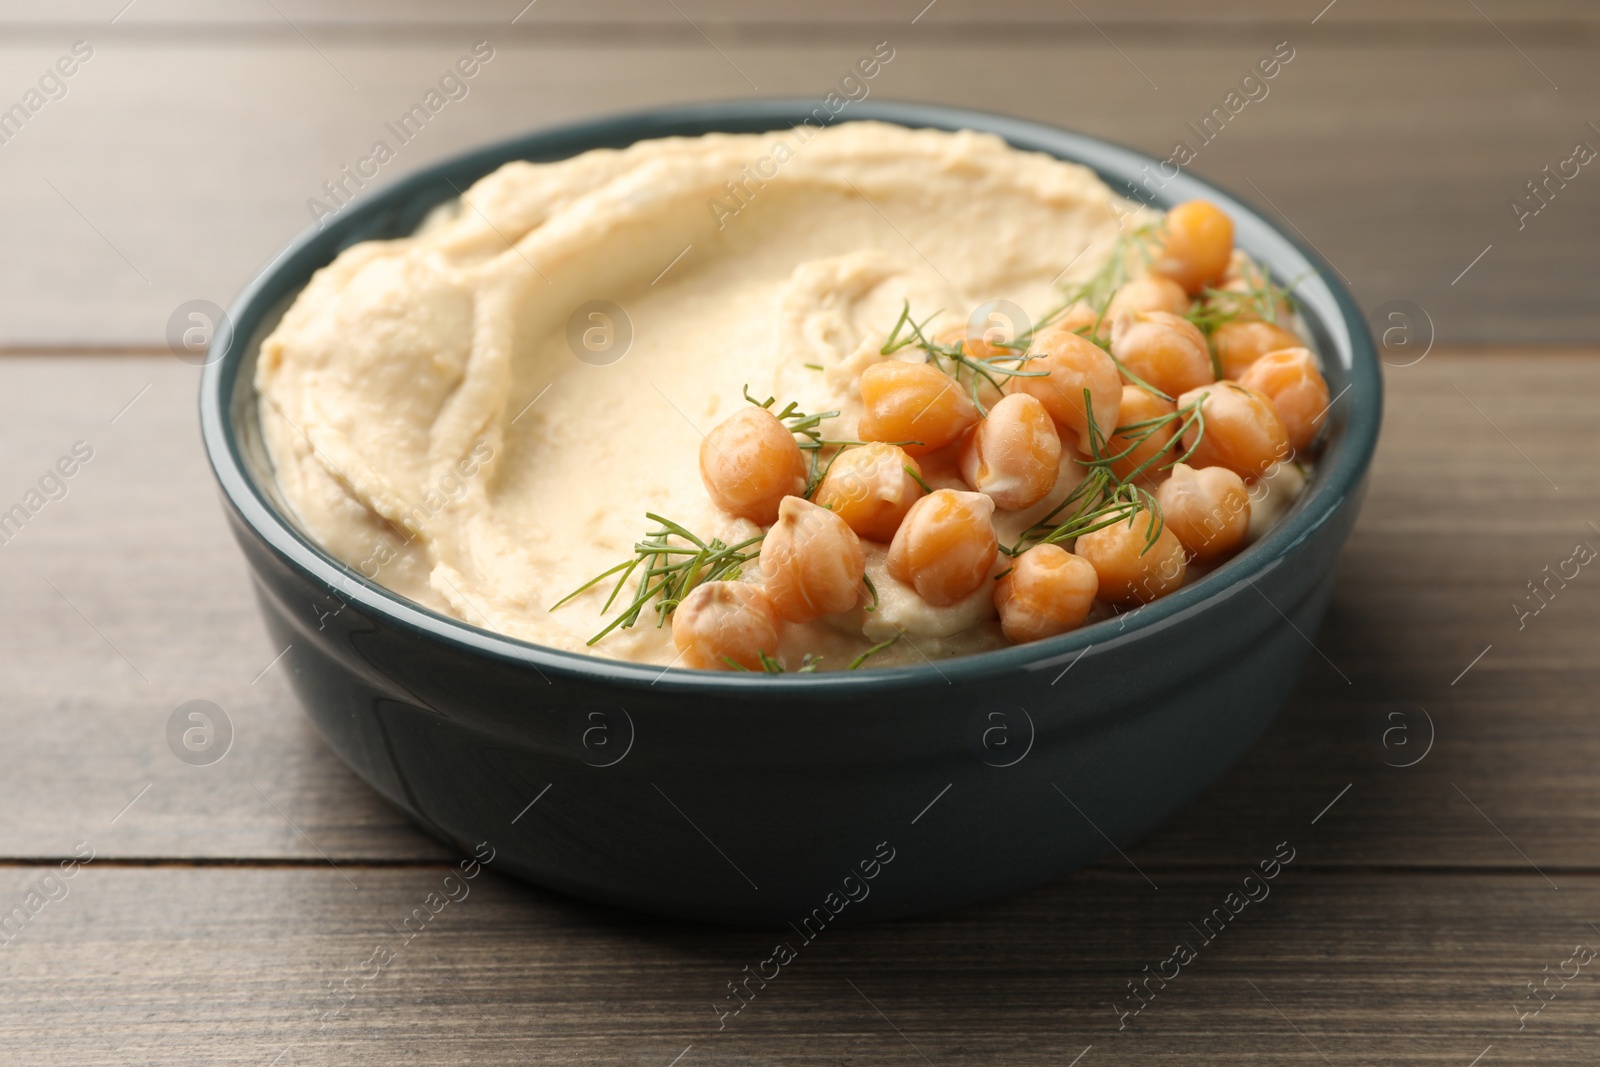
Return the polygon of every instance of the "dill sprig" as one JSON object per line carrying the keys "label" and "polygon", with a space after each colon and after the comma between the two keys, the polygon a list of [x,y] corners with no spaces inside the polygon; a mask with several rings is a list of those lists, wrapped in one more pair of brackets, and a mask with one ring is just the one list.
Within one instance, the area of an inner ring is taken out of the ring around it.
{"label": "dill sprig", "polygon": [[1020,555],[1031,544],[1056,544],[1126,521],[1131,527],[1142,512],[1150,515],[1141,556],[1153,547],[1165,526],[1162,510],[1156,497],[1137,481],[1160,457],[1159,452],[1121,478],[1113,470],[1111,465],[1129,457],[1138,447],[1163,428],[1178,423],[1173,439],[1179,439],[1192,428],[1196,430],[1193,443],[1183,455],[1159,467],[1166,470],[1188,459],[1198,447],[1204,434],[1203,405],[1209,390],[1176,411],[1114,428],[1113,433],[1130,441],[1128,445],[1116,453],[1109,453],[1110,443],[1094,421],[1092,397],[1088,389],[1083,390],[1091,456],[1084,464],[1089,473],[1055,508],[1022,534],[1016,545],[1001,550],[1014,557]]}
{"label": "dill sprig", "polygon": [[[796,436],[806,439],[797,443],[799,448],[810,455],[807,484],[802,495],[807,500],[812,499],[821,483],[841,453],[849,448],[863,446],[868,442],[857,440],[831,439],[823,436],[820,427],[821,422],[841,414],[836,410],[812,414],[801,412],[796,402],[790,401],[775,416]],[[753,405],[770,411],[776,403],[774,396],[759,401],[744,385],[743,390],[745,399]],[[914,441],[888,442],[898,446],[922,443]],[[822,462],[824,453],[828,453],[826,463]]]}
{"label": "dill sprig", "polygon": [[1130,268],[1130,261],[1137,267],[1148,269],[1164,231],[1164,222],[1158,221],[1137,228],[1116,238],[1108,256],[1095,273],[1083,281],[1063,288],[1062,299],[1058,305],[1033,325],[1032,329],[1009,342],[1000,342],[995,345],[1026,353],[1036,334],[1058,321],[1080,303],[1096,313],[1093,322],[1074,331],[1098,343],[1104,319],[1114,294],[1137,272]]}
{"label": "dill sprig", "polygon": [[604,571],[558,601],[550,610],[556,610],[593,587],[615,576],[613,588],[599,611],[603,615],[611,609],[632,576],[642,568],[643,573],[632,600],[606,626],[586,642],[591,647],[615,629],[635,626],[644,608],[654,601],[660,627],[692,590],[705,582],[737,579],[744,565],[757,558],[764,532],[731,545],[716,539],[705,540],[678,523],[654,513],[646,513],[646,518],[658,525],[634,545],[634,556]]}
{"label": "dill sprig", "polygon": [[[891,355],[913,344],[923,344],[926,340],[922,330],[942,311],[937,311],[930,315],[919,324],[911,319],[909,299],[903,301],[902,311],[885,343],[879,349],[881,355]],[[900,335],[900,330],[909,327],[907,334],[903,339]]]}
{"label": "dill sprig", "polygon": [[[1025,370],[1035,335],[1083,303],[1095,311],[1095,321],[1077,331],[1109,351],[1109,346],[1099,335],[1111,299],[1131,276],[1130,261],[1147,268],[1154,255],[1163,223],[1144,225],[1115,239],[1111,252],[1095,273],[1084,281],[1064,288],[1061,302],[1026,331],[1011,340],[989,342],[990,347],[1004,350],[1006,355],[978,358],[966,352],[965,340],[943,345],[926,337],[926,328],[940,312],[936,312],[919,322],[912,316],[909,301],[904,302],[902,311],[880,353],[887,356],[913,345],[923,349],[931,362],[966,386],[978,412],[986,418],[988,413],[979,396],[979,381],[1003,392],[1001,379],[1048,376],[1048,372]],[[1171,400],[1118,362],[1119,368],[1137,385],[1162,398]]]}
{"label": "dill sprig", "polygon": [[1249,263],[1242,273],[1247,285],[1240,289],[1221,289],[1207,286],[1202,292],[1201,299],[1185,316],[1208,336],[1224,325],[1240,320],[1258,320],[1278,324],[1283,309],[1293,312],[1297,306],[1290,292],[1297,280],[1288,288],[1278,286],[1257,266]]}
{"label": "dill sprig", "polygon": [[1170,402],[1174,399],[1154,386],[1128,367],[1111,352],[1110,341],[1104,334],[1105,317],[1113,298],[1135,273],[1130,268],[1130,261],[1147,270],[1162,232],[1163,223],[1152,223],[1117,237],[1106,260],[1088,279],[1064,289],[1061,302],[1028,331],[1010,342],[996,342],[995,347],[1010,349],[1020,355],[1028,352],[1037,334],[1060,319],[1075,307],[1084,305],[1094,312],[1094,319],[1074,331],[1106,352],[1121,373],[1130,383],[1159,398]]}
{"label": "dill sprig", "polygon": [[1095,343],[1103,349],[1123,376],[1132,384],[1153,396],[1167,402],[1175,402],[1175,398],[1154,386],[1131,369],[1117,357],[1111,353],[1109,341],[1102,342],[1095,338]]}
{"label": "dill sprig", "polygon": [[[1198,447],[1204,432],[1203,404],[1210,394],[1208,390],[1194,400],[1172,412],[1116,427],[1112,436],[1120,436],[1130,443],[1120,451],[1107,455],[1094,454],[1084,466],[1108,469],[1114,464],[1128,458],[1153,435],[1167,426],[1178,424],[1171,437],[1178,441],[1192,427],[1199,427],[1194,442],[1180,457],[1160,466],[1158,470],[1168,470],[1180,463],[1186,462]],[[1159,453],[1143,462],[1120,482],[1135,482],[1161,457]],[[1109,442],[1105,442],[1101,447],[1109,447]]]}
{"label": "dill sprig", "polygon": [[918,471],[909,465],[903,465],[903,471],[912,478],[925,494],[930,494],[934,492],[930,485],[923,478]]}
{"label": "dill sprig", "polygon": [[1141,486],[1120,482],[1105,468],[1096,468],[1047,517],[1024,532],[1017,544],[1005,550],[1011,557],[1020,556],[1031,544],[1055,544],[1124,522],[1131,524],[1141,512],[1150,512],[1152,519],[1146,532],[1146,543],[1140,554],[1152,548],[1164,527],[1160,506],[1155,497]]}
{"label": "dill sprig", "polygon": [[[791,401],[774,414],[794,435],[806,439],[797,443],[802,451],[809,453],[809,471],[804,498],[810,500],[839,453],[835,451],[825,467],[822,463],[822,454],[827,449],[863,444],[859,441],[829,440],[822,435],[820,424],[841,414],[837,410],[808,414],[800,410],[796,402]],[[761,401],[751,394],[747,384],[743,388],[744,398],[753,405],[771,411],[777,399],[771,396]]]}
{"label": "dill sprig", "polygon": [[[1045,377],[1048,371],[1028,371],[1023,368],[1028,360],[1024,350],[1019,352],[1008,351],[1004,356],[978,358],[966,353],[964,339],[951,344],[943,344],[927,338],[924,329],[940,312],[936,312],[919,323],[912,316],[908,299],[886,342],[880,349],[880,354],[890,355],[914,344],[927,354],[928,361],[968,388],[971,399],[982,416],[987,417],[988,411],[979,396],[979,381],[986,382],[997,391],[1002,391],[1001,379],[1016,377]],[[1010,350],[1015,347],[1009,343],[995,345]]]}
{"label": "dill sprig", "polygon": [[[804,436],[808,440],[799,444],[801,448],[807,450],[819,450],[826,445],[856,443],[852,442],[828,441],[823,438],[820,428],[821,423],[840,414],[837,410],[808,414],[801,411],[796,402],[791,401],[774,414],[795,436]],[[777,398],[770,396],[764,400],[759,400],[751,394],[747,384],[743,388],[744,398],[753,405],[771,411]]]}
{"label": "dill sprig", "polygon": [[871,647],[853,659],[848,666],[847,670],[856,670],[861,668],[869,658],[887,649],[899,641],[904,634],[897,632],[895,636]]}
{"label": "dill sprig", "polygon": [[1093,340],[1099,338],[1112,297],[1136,273],[1130,269],[1130,260],[1134,260],[1139,267],[1148,268],[1164,230],[1164,220],[1139,227],[1129,234],[1119,235],[1107,260],[1096,273],[1083,283],[1067,290],[1065,295],[1069,307],[1077,303],[1084,303],[1097,314],[1094,323],[1077,331]]}
{"label": "dill sprig", "polygon": [[[849,448],[862,446],[868,443],[860,440],[831,439],[823,436],[820,429],[820,423],[841,414],[837,410],[811,414],[807,414],[799,410],[797,403],[791,401],[775,415],[794,435],[806,439],[797,443],[801,450],[810,454],[810,468],[804,498],[810,500],[834,462],[843,451]],[[745,399],[756,406],[770,410],[777,400],[773,396],[761,401],[751,395],[747,384],[743,390]],[[888,442],[898,446],[922,443],[915,441]],[[821,459],[828,450],[832,450],[825,465]]]}
{"label": "dill sprig", "polygon": [[[758,657],[762,670],[769,674],[777,674],[788,673],[782,662],[762,650],[758,650]],[[807,652],[802,659],[802,665],[793,673],[816,673],[822,661],[822,657]],[[728,656],[724,656],[722,661],[733,670],[750,673],[750,669]]]}
{"label": "dill sprig", "polygon": [[879,603],[879,594],[875,584],[871,579],[869,575],[863,572],[862,577],[863,584],[870,595],[870,602],[863,607],[864,611],[869,613],[877,611]]}

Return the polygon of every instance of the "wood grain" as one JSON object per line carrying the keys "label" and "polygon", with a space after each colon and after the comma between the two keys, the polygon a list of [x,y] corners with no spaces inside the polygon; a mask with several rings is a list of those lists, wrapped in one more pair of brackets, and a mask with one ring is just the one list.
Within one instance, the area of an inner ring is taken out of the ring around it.
{"label": "wood grain", "polygon": [[[228,530],[198,439],[194,400],[197,369],[167,357],[0,361],[1,511],[18,502],[77,440],[94,449],[94,456],[67,484],[66,498],[49,503],[0,549],[0,646],[0,717],[8,741],[0,750],[1,856],[59,854],[79,840],[104,841],[103,852],[122,856],[223,855],[316,856],[319,845],[342,857],[431,856],[439,852],[347,772],[297,712],[256,613],[250,582]],[[180,764],[165,744],[166,721],[180,702],[207,699],[223,707],[235,727],[234,748],[220,764],[201,768]],[[149,789],[114,825],[110,822],[148,784]],[[314,795],[321,814],[304,805]]]}
{"label": "wood grain", "polygon": [[[1599,549],[1600,307],[1594,299],[1600,179],[1587,167],[1520,229],[1508,202],[1581,139],[1600,148],[1600,13],[1583,0],[1292,0],[1148,1],[962,0],[756,4],[719,0],[360,0],[217,4],[194,0],[0,1],[0,110],[17,101],[76,39],[92,42],[95,58],[0,151],[0,509],[21,501],[78,441],[94,455],[0,552],[0,1062],[39,1064],[907,1064],[1594,1064],[1600,991],[1591,963],[1534,1016],[1526,984],[1559,972],[1580,942],[1600,950],[1599,579],[1586,568],[1521,624],[1514,606],[1582,541]],[[226,302],[310,219],[305,203],[476,40],[492,41],[497,58],[382,175],[375,189],[461,149],[554,123],[662,104],[766,95],[821,96],[878,40],[897,49],[871,93],[997,111],[1081,129],[1163,156],[1279,40],[1296,58],[1191,167],[1244,196],[1335,263],[1369,314],[1395,299],[1420,304],[1439,340],[1481,347],[1392,350],[1384,438],[1329,614],[1295,695],[1255,749],[1174,822],[1090,869],[1000,902],[923,920],[825,933],[720,1031],[715,1003],[788,932],[705,930],[599,909],[485,873],[409,938],[454,858],[383,803],[325,748],[290,696],[200,450],[193,411],[197,371],[165,354],[169,315],[185,300]],[[187,767],[167,748],[167,717],[192,698],[225,708],[236,735],[221,763]],[[1210,944],[1195,929],[1281,841],[1296,850],[1289,868]],[[1181,940],[1200,953],[1137,1017],[1126,983],[1161,965]],[[46,880],[75,846],[96,856],[67,883]]]}
{"label": "wood grain", "polygon": [[[1511,604],[1581,539],[1600,549],[1600,478],[1590,445],[1600,434],[1600,362],[1592,351],[1522,350],[1482,354],[1436,351],[1414,366],[1390,369],[1385,431],[1364,510],[1343,560],[1332,611],[1295,697],[1260,744],[1201,801],[1130,854],[1140,866],[1173,867],[1249,862],[1263,835],[1289,833],[1349,787],[1324,823],[1317,863],[1358,867],[1475,868],[1551,873],[1600,870],[1600,725],[1592,715],[1600,583],[1587,569],[1521,630]],[[0,857],[56,857],[87,838],[107,857],[399,862],[433,859],[442,853],[373,795],[326,750],[294,705],[255,612],[248,576],[224,524],[193,426],[195,370],[170,357],[14,358],[0,360],[0,505],[15,502],[76,439],[92,443],[96,458],[0,552],[0,639],[9,653],[0,661]],[[214,700],[236,724],[235,748],[216,766],[195,769],[177,761],[165,744],[166,718],[186,699]],[[1422,707],[1437,734],[1426,759],[1402,769],[1427,742]],[[132,809],[110,822],[148,784]]]}
{"label": "wood grain", "polygon": [[[401,924],[444,886],[444,867],[410,870],[271,870],[119,869],[90,864],[4,948],[7,1015],[0,1032],[0,1058],[33,1064],[592,1064],[596,1065],[1017,1063],[1271,1065],[1394,1063],[1466,1066],[1481,1053],[1488,1064],[1592,1065],[1600,1034],[1600,982],[1593,962],[1568,981],[1521,1030],[1513,1004],[1534,1007],[1524,983],[1557,974],[1579,944],[1596,948],[1600,885],[1593,877],[1567,880],[1559,893],[1529,877],[1450,873],[1410,879],[1312,869],[1322,838],[1303,824],[1290,838],[1295,860],[1206,941],[1195,929],[1243,885],[1244,870],[1160,877],[1157,892],[1134,874],[1090,872],[989,907],[864,929],[826,929],[808,945],[791,931],[701,930],[592,909],[481,873],[425,923]],[[732,981],[756,970],[784,938],[798,955],[720,1031],[717,1007]],[[1134,1000],[1127,985],[1162,967],[1180,942],[1197,956],[1118,1030]],[[6,871],[5,902],[40,875]],[[1259,845],[1264,859],[1278,846],[1269,834]]]}

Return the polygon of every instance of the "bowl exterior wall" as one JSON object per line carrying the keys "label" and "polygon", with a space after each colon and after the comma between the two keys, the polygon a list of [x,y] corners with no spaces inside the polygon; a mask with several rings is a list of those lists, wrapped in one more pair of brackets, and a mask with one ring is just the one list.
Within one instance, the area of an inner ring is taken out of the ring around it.
{"label": "bowl exterior wall", "polygon": [[1162,628],[1092,645],[1069,663],[974,684],[939,679],[894,695],[780,702],[709,693],[693,708],[677,697],[640,690],[601,691],[489,657],[471,658],[429,644],[336,598],[284,563],[241,521],[234,528],[256,572],[260,603],[300,700],[331,747],[381,793],[436,835],[470,853],[483,841],[495,850],[494,868],[585,899],[687,919],[744,924],[794,923],[809,934],[823,924],[884,920],[977,902],[1056,878],[1144,835],[1188,802],[1251,747],[1292,688],[1329,601],[1334,562],[1356,510],[1351,506],[1304,541],[1270,574]]}

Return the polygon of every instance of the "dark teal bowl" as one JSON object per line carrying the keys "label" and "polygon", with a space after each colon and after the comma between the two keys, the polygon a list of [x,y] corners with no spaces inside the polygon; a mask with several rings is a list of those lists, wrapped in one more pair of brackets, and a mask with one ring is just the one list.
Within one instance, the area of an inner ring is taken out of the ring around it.
{"label": "dark teal bowl", "polygon": [[[535,646],[441,616],[367,581],[312,542],[285,514],[258,431],[253,375],[258,343],[314,271],[356,242],[408,235],[430,210],[508,160],[550,160],[652,137],[782,129],[811,116],[814,101],[755,101],[657,111],[557,128],[473,152],[413,175],[298,238],[241,296],[202,376],[202,434],[238,539],[253,570],[263,611],[300,699],[330,746],[378,791],[438,836],[468,852],[487,841],[495,868],[579,897],[672,916],[729,923],[793,924],[807,935],[824,923],[882,920],[980,901],[1055,878],[1147,833],[1188,802],[1251,746],[1289,693],[1329,599],[1337,556],[1357,513],[1380,422],[1381,376],[1363,317],[1325,264],[1237,199],[1184,173],[1145,197],[1158,205],[1209,197],[1234,216],[1238,244],[1294,289],[1323,356],[1334,402],[1319,465],[1309,487],[1282,522],[1240,556],[1163,600],[1056,639],[929,665],[818,675],[715,674],[614,662]],[[1009,118],[932,106],[858,103],[840,118],[995,132],[1017,146],[1089,165],[1120,191],[1147,175],[1154,159],[1083,135]]]}

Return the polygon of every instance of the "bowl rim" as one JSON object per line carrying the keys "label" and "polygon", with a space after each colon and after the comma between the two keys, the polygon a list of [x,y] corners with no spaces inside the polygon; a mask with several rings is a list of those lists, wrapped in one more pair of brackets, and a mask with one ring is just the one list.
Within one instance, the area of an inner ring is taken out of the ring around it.
{"label": "bowl rim", "polygon": [[[800,685],[826,695],[868,694],[928,683],[978,685],[1002,675],[1073,664],[1095,646],[1104,650],[1151,638],[1179,617],[1186,617],[1274,570],[1286,554],[1332,517],[1360,487],[1375,450],[1382,409],[1382,377],[1370,331],[1351,295],[1322,256],[1224,188],[1181,169],[1167,177],[1161,160],[1113,142],[1038,122],[970,109],[894,101],[861,102],[838,114],[838,122],[873,120],[948,131],[971,130],[996,134],[1015,147],[1090,166],[1121,195],[1157,206],[1203,196],[1221,205],[1235,220],[1246,219],[1303,261],[1311,273],[1300,278],[1322,283],[1338,311],[1338,320],[1321,322],[1332,341],[1348,350],[1349,404],[1335,461],[1320,465],[1311,485],[1281,520],[1236,557],[1172,594],[1124,613],[1114,635],[1107,620],[1046,640],[911,665],[804,675],[709,671],[631,662],[549,647],[488,630],[424,607],[366,578],[304,535],[268,499],[250,472],[232,416],[240,368],[249,356],[260,321],[276,310],[284,277],[305,279],[349,245],[351,232],[456,175],[488,173],[503,162],[536,154],[553,159],[650,138],[730,128],[742,131],[787,129],[828,110],[814,98],[760,98],[647,109],[549,126],[446,157],[342,208],[329,223],[304,229],[253,278],[227,310],[229,328],[216,330],[200,376],[202,442],[225,499],[240,521],[287,566],[347,604],[415,636],[536,671],[543,677],[671,693],[711,689],[794,698]],[[1147,172],[1157,167],[1163,195],[1135,187],[1124,176]]]}

